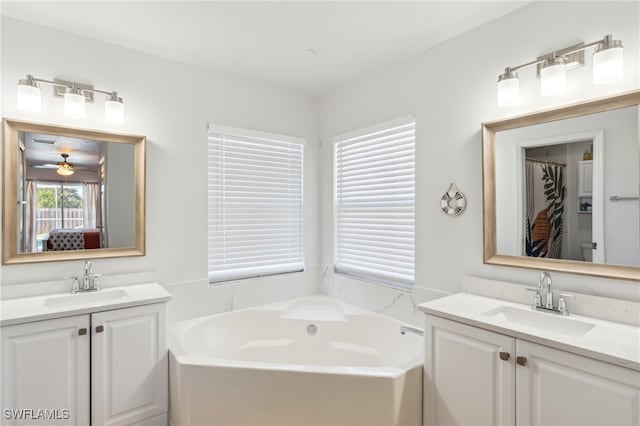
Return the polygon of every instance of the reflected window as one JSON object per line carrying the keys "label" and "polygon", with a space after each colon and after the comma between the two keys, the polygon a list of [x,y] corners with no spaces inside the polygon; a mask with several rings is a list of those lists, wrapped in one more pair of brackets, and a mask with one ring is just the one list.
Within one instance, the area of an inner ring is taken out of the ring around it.
{"label": "reflected window", "polygon": [[[99,184],[90,182],[64,182],[27,180],[26,185],[28,193],[26,206],[28,212],[32,212],[30,219],[27,223],[27,235],[31,241],[30,245],[35,249],[30,252],[39,252],[51,250],[85,249],[85,230],[98,228],[96,221],[99,215]],[[96,244],[99,246],[99,239]]]}

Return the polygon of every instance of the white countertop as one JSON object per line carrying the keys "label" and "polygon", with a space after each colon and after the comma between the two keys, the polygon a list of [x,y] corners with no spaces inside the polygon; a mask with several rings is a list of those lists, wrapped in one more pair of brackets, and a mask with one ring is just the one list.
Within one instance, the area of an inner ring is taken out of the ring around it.
{"label": "white countertop", "polygon": [[[504,307],[534,311],[528,306],[512,302],[464,293],[460,293],[427,302],[419,305],[419,309],[428,314],[463,323],[517,338],[541,344],[640,371],[640,327],[572,314],[568,317],[560,317],[574,320],[594,325],[591,329],[581,336],[572,336],[518,323],[507,322],[503,319],[489,315],[485,313]],[[555,314],[539,312],[540,315],[556,317]]]}
{"label": "white countertop", "polygon": [[171,297],[170,293],[157,283],[141,284],[105,288],[96,292],[72,294],[68,293],[61,293],[19,298],[0,300],[0,326],[4,326],[30,322],[92,313],[96,312],[164,302],[168,301]]}

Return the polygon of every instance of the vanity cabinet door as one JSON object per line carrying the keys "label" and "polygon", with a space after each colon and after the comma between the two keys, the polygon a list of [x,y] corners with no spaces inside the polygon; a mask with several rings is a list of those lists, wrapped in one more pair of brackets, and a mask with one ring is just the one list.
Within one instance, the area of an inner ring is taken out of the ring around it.
{"label": "vanity cabinet door", "polygon": [[513,425],[515,421],[515,377],[515,338],[469,326],[426,314],[425,332],[424,395],[424,422],[426,426],[439,425]]}
{"label": "vanity cabinet door", "polygon": [[130,425],[166,413],[168,404],[168,362],[166,340],[166,304],[150,305],[102,312],[92,315],[92,421],[94,425]]}
{"label": "vanity cabinet door", "polygon": [[[1,424],[6,425],[40,424],[53,425],[89,425],[90,369],[89,365],[90,345],[88,330],[89,326],[89,315],[70,317],[1,327],[0,332],[2,341],[1,392],[0,397],[2,412]],[[22,416],[22,420],[14,419]]]}
{"label": "vanity cabinet door", "polygon": [[517,340],[517,355],[526,358],[525,365],[516,365],[516,409],[518,426],[535,425],[573,425],[578,426],[597,425],[620,426],[639,425],[640,389],[640,372],[522,340]]}

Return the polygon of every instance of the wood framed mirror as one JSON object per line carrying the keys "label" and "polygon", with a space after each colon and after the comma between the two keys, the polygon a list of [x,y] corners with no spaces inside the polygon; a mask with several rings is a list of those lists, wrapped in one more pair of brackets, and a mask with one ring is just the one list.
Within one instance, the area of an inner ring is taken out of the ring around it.
{"label": "wood framed mirror", "polygon": [[145,172],[146,138],[142,136],[121,134],[27,122],[3,118],[2,265],[42,262],[133,256],[145,255]]}
{"label": "wood framed mirror", "polygon": [[640,90],[622,94],[482,124],[483,152],[483,195],[484,263],[490,264],[640,281],[640,140],[638,127],[640,120]]}

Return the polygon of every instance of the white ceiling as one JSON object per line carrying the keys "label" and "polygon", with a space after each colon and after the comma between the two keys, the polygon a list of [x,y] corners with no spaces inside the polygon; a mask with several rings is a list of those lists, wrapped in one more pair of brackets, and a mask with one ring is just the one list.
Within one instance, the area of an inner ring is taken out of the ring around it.
{"label": "white ceiling", "polygon": [[99,158],[100,144],[105,143],[96,140],[82,139],[46,134],[32,133],[27,132],[23,134],[22,139],[25,145],[25,158],[28,165],[32,165],[55,164],[64,160],[61,156],[62,152],[70,155],[67,161],[77,166],[97,168]]}
{"label": "white ceiling", "polygon": [[[214,2],[192,1],[166,2],[62,2],[2,1],[2,14],[11,17],[66,31],[87,37],[228,74],[265,82],[282,87],[316,93],[339,87],[365,74],[385,68],[523,6],[528,2],[441,1],[403,2]],[[316,52],[315,57],[308,49]]]}

